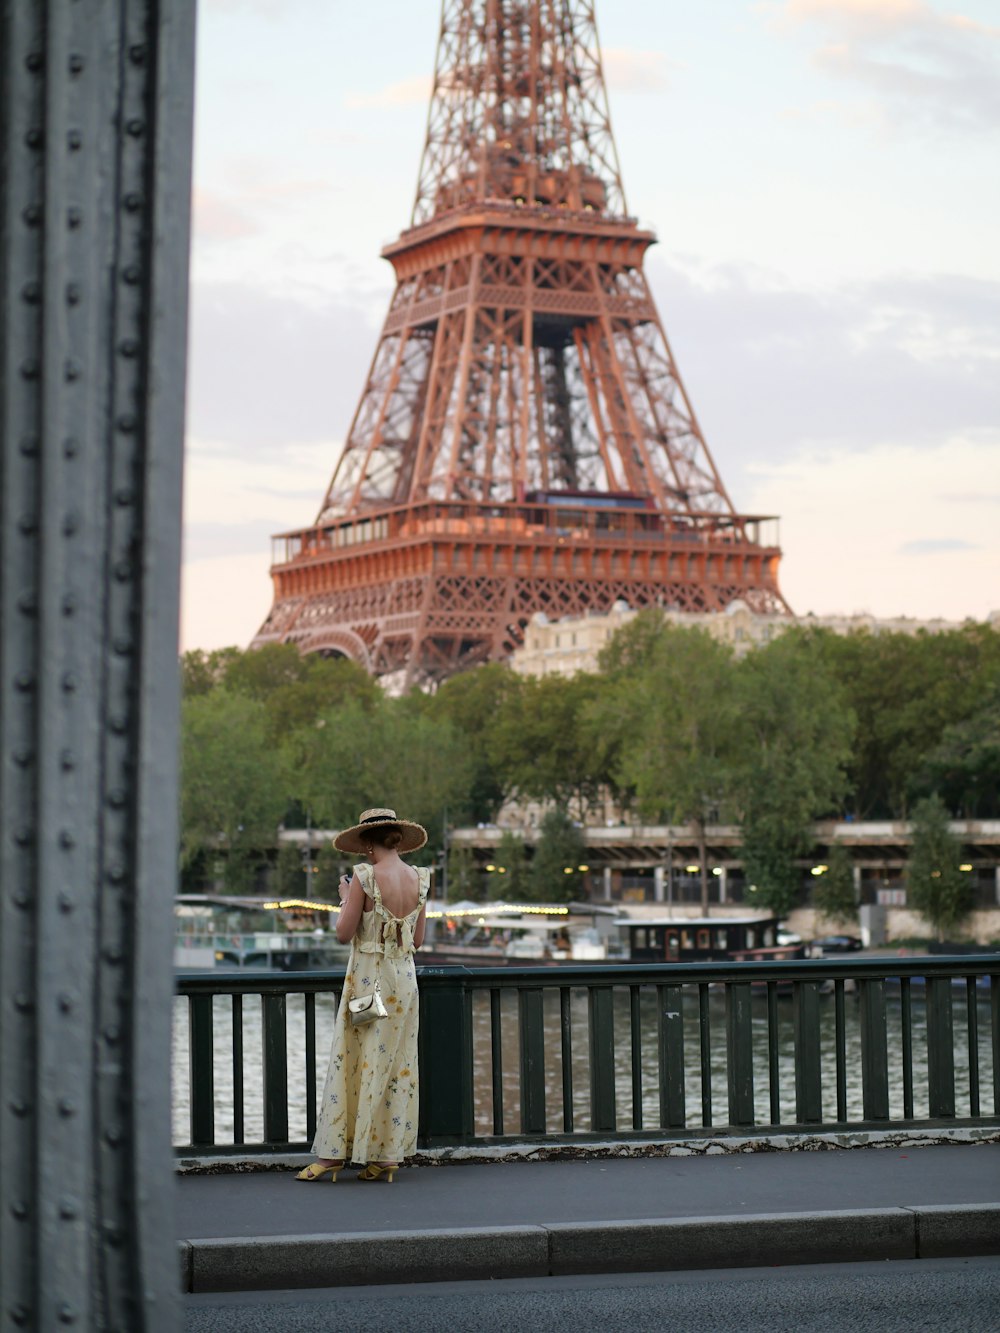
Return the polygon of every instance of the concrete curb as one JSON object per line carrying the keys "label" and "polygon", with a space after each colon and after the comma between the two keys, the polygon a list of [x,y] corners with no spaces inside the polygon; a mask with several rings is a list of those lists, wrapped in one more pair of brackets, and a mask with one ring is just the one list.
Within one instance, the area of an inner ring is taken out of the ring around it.
{"label": "concrete curb", "polygon": [[467,1280],[623,1272],[683,1270],[875,1260],[963,1257],[1000,1253],[1000,1204],[952,1205],[609,1222],[589,1222],[479,1228],[240,1238],[200,1238],[179,1243],[181,1290],[196,1293],[348,1286],[375,1283]]}

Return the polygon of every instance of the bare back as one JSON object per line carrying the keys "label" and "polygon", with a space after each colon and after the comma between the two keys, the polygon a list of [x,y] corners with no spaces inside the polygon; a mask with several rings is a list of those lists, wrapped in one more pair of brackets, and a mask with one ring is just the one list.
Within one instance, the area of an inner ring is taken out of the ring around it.
{"label": "bare back", "polygon": [[402,919],[415,910],[419,899],[419,878],[415,869],[404,862],[394,853],[377,861],[372,870],[378,885],[383,905],[388,913]]}

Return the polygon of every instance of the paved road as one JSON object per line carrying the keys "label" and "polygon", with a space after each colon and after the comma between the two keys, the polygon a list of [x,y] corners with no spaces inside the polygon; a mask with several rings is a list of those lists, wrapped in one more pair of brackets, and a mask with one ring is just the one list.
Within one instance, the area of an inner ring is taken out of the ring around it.
{"label": "paved road", "polygon": [[872,1333],[994,1333],[1000,1326],[1000,1258],[980,1258],[683,1273],[411,1285],[388,1288],[185,1297],[185,1333],[368,1333],[377,1328],[398,1333],[505,1333],[534,1328],[549,1333],[607,1333],[607,1329],[644,1333]]}

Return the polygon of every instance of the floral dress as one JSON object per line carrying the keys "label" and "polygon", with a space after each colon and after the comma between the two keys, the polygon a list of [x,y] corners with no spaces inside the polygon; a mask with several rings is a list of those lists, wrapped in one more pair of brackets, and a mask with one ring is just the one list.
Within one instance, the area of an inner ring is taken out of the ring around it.
{"label": "floral dress", "polygon": [[[336,1020],[329,1066],[312,1152],[318,1157],[364,1164],[371,1162],[400,1162],[415,1151],[418,1113],[417,1050],[419,1011],[415,970],[413,933],[428,892],[430,870],[418,869],[419,890],[417,906],[406,917],[395,918],[383,905],[371,864],[358,863],[356,873],[375,908],[363,913],[354,941]],[[371,992],[378,981],[388,1016],[360,1026],[351,1026],[348,1000]]]}

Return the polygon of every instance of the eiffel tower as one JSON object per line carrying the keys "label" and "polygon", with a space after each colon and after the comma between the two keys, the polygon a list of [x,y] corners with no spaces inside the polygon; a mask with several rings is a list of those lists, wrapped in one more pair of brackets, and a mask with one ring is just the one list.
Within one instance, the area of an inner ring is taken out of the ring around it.
{"label": "eiffel tower", "polygon": [[777,583],[776,521],[735,512],[686,394],[642,269],[653,235],[628,214],[609,114],[592,2],[585,0],[444,0],[426,137],[410,227],[381,252],[393,265],[397,284],[350,432],[314,525],[275,537],[274,605],[253,643],[295,642],[302,651],[346,655],[377,675],[428,685],[470,665],[507,657],[520,643],[524,626],[540,610],[552,618],[608,610],[615,602],[692,611],[720,610],[739,598],[757,612],[788,612]]}

